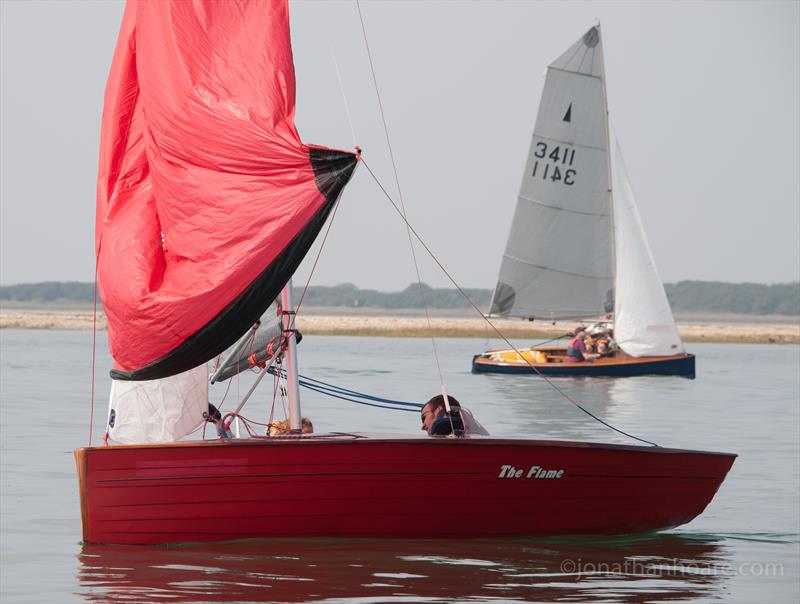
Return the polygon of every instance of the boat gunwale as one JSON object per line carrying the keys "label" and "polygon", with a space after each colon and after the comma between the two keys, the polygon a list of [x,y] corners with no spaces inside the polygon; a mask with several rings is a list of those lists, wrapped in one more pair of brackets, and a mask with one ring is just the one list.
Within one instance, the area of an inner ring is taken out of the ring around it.
{"label": "boat gunwale", "polygon": [[[721,456],[735,459],[739,454],[720,451],[708,451],[657,446],[630,445],[598,442],[525,439],[507,437],[471,436],[463,438],[393,435],[370,433],[328,433],[330,434],[301,435],[286,437],[269,437],[222,440],[184,441],[169,443],[157,443],[122,445],[108,445],[85,447],[74,450],[77,456],[80,452],[136,450],[141,449],[173,449],[219,447],[234,447],[308,445],[323,444],[329,445],[404,444],[423,444],[431,446],[448,446],[454,443],[472,446],[519,446],[606,450],[675,455],[680,454]],[[352,438],[343,439],[344,435]]]}

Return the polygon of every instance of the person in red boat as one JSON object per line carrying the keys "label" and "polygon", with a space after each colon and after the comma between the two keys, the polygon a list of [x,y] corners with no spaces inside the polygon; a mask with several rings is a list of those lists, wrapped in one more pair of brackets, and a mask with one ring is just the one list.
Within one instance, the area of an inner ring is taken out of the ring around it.
{"label": "person in red boat", "polygon": [[205,421],[214,425],[219,438],[232,438],[233,436],[231,432],[226,427],[223,421],[221,413],[216,406],[209,402],[208,405],[208,411],[203,414]]}
{"label": "person in red boat", "polygon": [[[292,433],[289,427],[289,419],[284,420],[275,420],[268,428],[267,435],[272,436],[279,436],[292,434]],[[309,434],[314,432],[313,422],[307,417],[301,417],[301,434]]]}
{"label": "person in red boat", "polygon": [[447,435],[455,429],[456,435],[489,435],[488,431],[478,421],[468,409],[462,407],[457,399],[448,395],[448,400],[451,411],[448,417],[443,395],[437,395],[430,399],[421,409],[422,429],[430,435]]}

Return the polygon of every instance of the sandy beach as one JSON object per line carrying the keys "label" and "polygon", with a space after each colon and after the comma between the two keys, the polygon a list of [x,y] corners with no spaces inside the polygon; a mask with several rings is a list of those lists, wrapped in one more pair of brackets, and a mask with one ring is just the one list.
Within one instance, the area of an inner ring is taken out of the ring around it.
{"label": "sandy beach", "polygon": [[[410,337],[498,337],[491,326],[479,318],[449,318],[438,315],[431,317],[430,322],[423,316],[394,316],[383,313],[364,314],[360,316],[350,314],[316,313],[312,308],[298,316],[298,328],[306,335],[340,335]],[[800,322],[791,323],[792,317],[786,317],[784,323],[754,320],[750,322],[739,321],[719,322],[715,320],[695,320],[678,323],[680,335],[687,342],[787,343],[800,344]],[[88,330],[94,328],[93,312],[80,310],[48,311],[40,308],[34,311],[4,309],[0,314],[0,328]],[[565,334],[576,326],[576,322],[534,323],[517,320],[492,320],[492,324],[508,338],[538,340],[554,338]],[[105,315],[98,313],[95,326],[99,330],[106,330]]]}

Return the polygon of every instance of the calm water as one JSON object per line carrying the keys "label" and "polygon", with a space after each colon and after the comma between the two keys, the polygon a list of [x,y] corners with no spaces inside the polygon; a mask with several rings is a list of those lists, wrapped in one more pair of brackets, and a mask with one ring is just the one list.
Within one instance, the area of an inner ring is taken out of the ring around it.
{"label": "calm water", "polygon": [[[691,345],[698,356],[698,379],[652,378],[558,380],[558,384],[597,415],[623,429],[666,446],[732,451],[741,455],[707,512],[690,524],[662,534],[610,540],[278,540],[181,547],[82,547],[73,448],[87,444],[91,375],[91,333],[0,330],[0,455],[1,602],[91,602],[462,602],[579,601],[602,602],[796,602],[800,592],[800,346]],[[487,347],[484,339],[437,340],[448,390],[470,408],[492,434],[627,442],[562,400],[545,382],[529,376],[473,376],[468,372],[471,355]],[[308,337],[300,347],[302,373],[340,385],[401,400],[425,400],[439,389],[430,340],[332,337]],[[340,430],[411,432],[419,429],[418,415],[359,406],[304,391],[304,413],[312,417],[317,431]],[[103,334],[99,334],[94,443],[98,443],[105,417],[109,362]],[[260,420],[271,401],[271,387],[262,387],[244,414]],[[232,385],[223,409],[231,409],[236,391],[245,392],[250,376]],[[212,390],[211,399],[221,401],[224,389]]]}

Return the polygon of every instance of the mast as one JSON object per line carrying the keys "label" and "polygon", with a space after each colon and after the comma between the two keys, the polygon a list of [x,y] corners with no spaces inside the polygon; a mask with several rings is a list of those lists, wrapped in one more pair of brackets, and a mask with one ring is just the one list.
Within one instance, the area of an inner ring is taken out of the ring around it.
{"label": "mast", "polygon": [[282,323],[288,346],[285,354],[287,379],[287,393],[289,401],[289,430],[298,433],[301,429],[301,416],[299,386],[297,372],[298,365],[297,360],[295,329],[295,313],[292,296],[292,279],[288,280],[281,293],[282,311]]}
{"label": "mast", "polygon": [[603,104],[606,146],[606,163],[607,171],[608,203],[610,234],[609,242],[612,274],[612,297],[613,304],[611,312],[613,318],[615,318],[617,285],[616,240],[616,228],[614,216],[614,198],[612,168],[611,163],[612,159],[611,155],[609,114],[604,55],[600,22],[598,21],[596,26],[599,40],[600,66]]}

